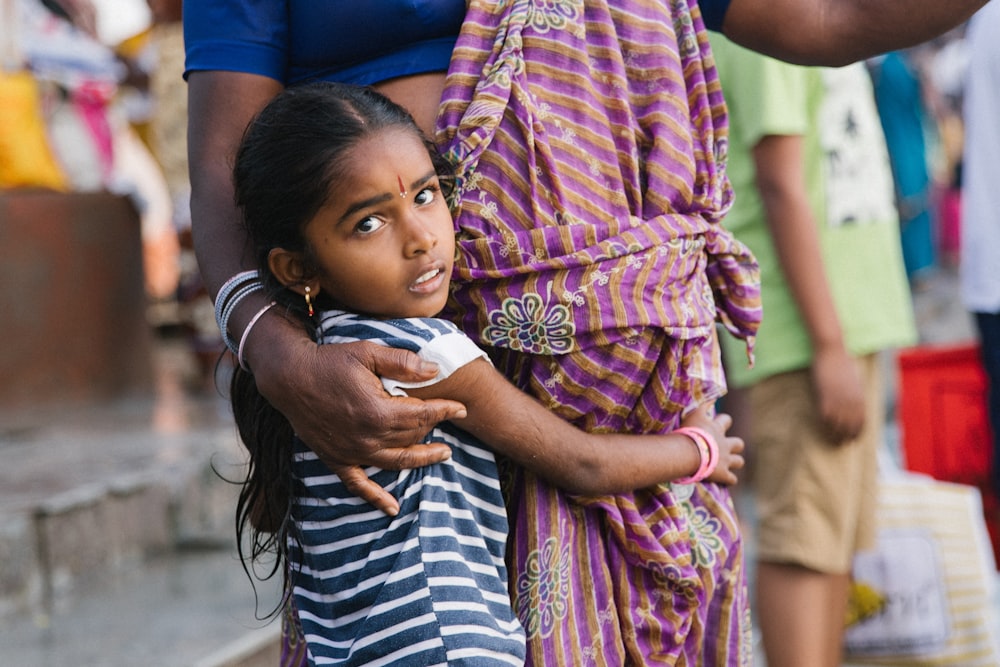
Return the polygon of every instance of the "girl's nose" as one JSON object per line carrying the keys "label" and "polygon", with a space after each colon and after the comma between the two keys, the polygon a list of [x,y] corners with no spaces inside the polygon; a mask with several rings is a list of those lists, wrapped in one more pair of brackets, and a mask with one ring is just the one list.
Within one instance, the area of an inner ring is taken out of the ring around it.
{"label": "girl's nose", "polygon": [[431,225],[427,224],[417,215],[408,215],[406,222],[406,232],[407,236],[404,246],[404,254],[408,257],[418,256],[427,252],[436,246],[438,242],[437,236],[433,233]]}

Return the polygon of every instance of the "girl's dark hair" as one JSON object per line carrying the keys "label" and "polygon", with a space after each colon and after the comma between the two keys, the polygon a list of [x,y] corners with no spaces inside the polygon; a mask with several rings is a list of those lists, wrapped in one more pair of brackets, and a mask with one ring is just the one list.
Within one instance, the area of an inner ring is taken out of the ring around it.
{"label": "girl's dark hair", "polygon": [[[264,107],[246,129],[237,152],[233,172],[235,196],[265,288],[283,312],[297,319],[312,333],[303,298],[282,286],[267,269],[269,252],[276,247],[302,252],[307,259],[312,255],[304,240],[303,228],[327,203],[334,183],[348,175],[347,151],[364,139],[392,127],[412,131],[424,141],[446,193],[453,181],[451,168],[405,110],[371,88],[322,81],[285,90]],[[288,420],[259,393],[252,374],[236,366],[232,378],[230,396],[236,424],[250,460],[237,505],[236,526],[239,554],[247,566],[244,539],[249,528],[249,561],[257,562],[274,553],[271,570],[261,576],[268,579],[287,561],[287,544],[291,531],[293,430]]]}

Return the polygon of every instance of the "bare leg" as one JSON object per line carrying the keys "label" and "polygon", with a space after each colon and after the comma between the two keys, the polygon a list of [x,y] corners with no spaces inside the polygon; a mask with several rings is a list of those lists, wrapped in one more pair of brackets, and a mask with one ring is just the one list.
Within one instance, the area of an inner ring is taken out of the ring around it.
{"label": "bare leg", "polygon": [[839,667],[841,663],[843,635],[850,579],[848,574],[827,574],[788,564],[759,563],[757,567],[757,616],[762,633],[768,667]]}

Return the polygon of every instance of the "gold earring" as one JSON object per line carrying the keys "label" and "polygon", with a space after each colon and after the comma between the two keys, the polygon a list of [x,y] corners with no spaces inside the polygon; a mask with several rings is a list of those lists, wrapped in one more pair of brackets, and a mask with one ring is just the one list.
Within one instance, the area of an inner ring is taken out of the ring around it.
{"label": "gold earring", "polygon": [[314,310],[310,295],[311,289],[308,285],[304,287],[305,293],[304,297],[307,305],[308,311],[308,316],[313,318],[314,314]]}

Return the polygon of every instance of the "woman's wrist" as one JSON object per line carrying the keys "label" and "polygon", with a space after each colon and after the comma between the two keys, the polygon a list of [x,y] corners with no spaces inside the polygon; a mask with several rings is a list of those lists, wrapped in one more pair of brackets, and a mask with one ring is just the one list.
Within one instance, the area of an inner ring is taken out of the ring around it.
{"label": "woman's wrist", "polygon": [[[301,343],[313,344],[313,339],[298,321],[290,318],[281,306],[269,307],[270,301],[266,300],[261,293],[242,303],[238,317],[234,317],[230,327],[235,332],[244,332],[253,318],[260,314],[253,326],[252,335],[247,336],[242,349],[242,361],[253,370],[259,385],[263,375],[265,385],[268,377],[272,377],[275,372],[279,375],[285,370],[289,355],[293,353]],[[263,393],[264,387],[259,387]]]}
{"label": "woman's wrist", "polygon": [[[263,286],[257,270],[244,270],[230,277],[220,288],[215,298],[214,307],[215,318],[226,346],[235,356],[239,353],[236,341],[241,339],[241,334],[235,331],[232,325],[232,316],[238,312],[243,301],[249,298],[257,292],[263,291]],[[247,323],[238,330],[244,331]]]}
{"label": "woman's wrist", "polygon": [[271,301],[260,309],[250,320],[244,329],[239,342],[237,357],[240,367],[244,370],[250,372],[250,369],[245,358],[244,352],[251,333],[254,327],[265,314],[272,308],[277,305],[277,301]]}
{"label": "woman's wrist", "polygon": [[674,483],[686,484],[699,482],[711,476],[718,464],[720,455],[718,445],[713,436],[702,428],[689,426],[676,429],[673,433],[685,436],[694,441],[700,456],[700,463],[696,472],[689,476],[674,480]]}

